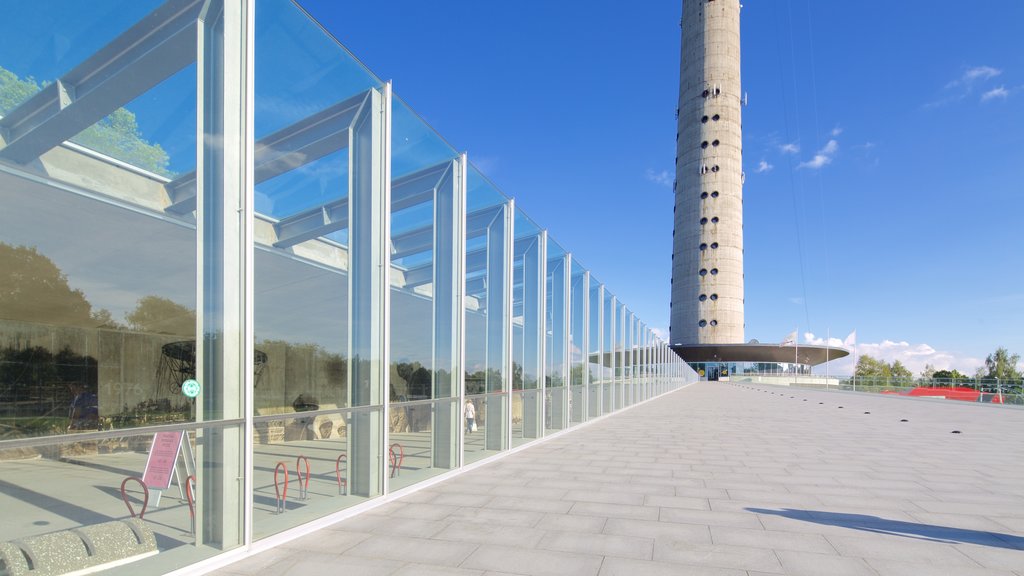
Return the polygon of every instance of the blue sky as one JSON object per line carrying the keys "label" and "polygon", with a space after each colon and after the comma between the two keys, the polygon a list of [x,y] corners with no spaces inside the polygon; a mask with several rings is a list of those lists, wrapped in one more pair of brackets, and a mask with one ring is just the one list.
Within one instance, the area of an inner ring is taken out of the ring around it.
{"label": "blue sky", "polygon": [[[971,373],[999,345],[1024,354],[1024,261],[1021,225],[1024,197],[1024,2],[995,0],[974,4],[917,0],[837,2],[747,0],[742,13],[743,77],[750,104],[744,111],[746,336],[773,343],[799,327],[802,342],[845,337],[856,328],[859,352],[902,361],[917,373],[928,363]],[[393,80],[396,91],[458,149],[468,150],[469,157],[648,323],[667,332],[670,273],[674,119],[678,90],[680,1],[628,3],[614,0],[489,2],[453,0],[442,4],[415,0],[339,3],[333,0],[304,0],[302,4],[380,77]]]}

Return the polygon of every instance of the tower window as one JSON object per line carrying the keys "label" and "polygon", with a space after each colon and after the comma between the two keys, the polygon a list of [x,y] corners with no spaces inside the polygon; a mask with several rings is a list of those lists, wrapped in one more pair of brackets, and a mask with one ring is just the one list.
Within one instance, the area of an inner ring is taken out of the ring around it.
{"label": "tower window", "polygon": [[707,191],[703,192],[702,193],[700,197],[701,199],[705,199],[708,198],[709,195]]}
{"label": "tower window", "polygon": [[701,294],[699,297],[699,301],[703,302],[707,300],[707,295],[705,294]]}
{"label": "tower window", "polygon": [[717,326],[718,324],[717,320],[712,319],[710,323],[711,326]]}
{"label": "tower window", "polygon": [[699,322],[699,325],[701,328],[706,327],[707,323],[707,321],[703,319],[702,318]]}
{"label": "tower window", "polygon": [[711,269],[711,275],[717,275],[718,273],[718,269],[716,268]]}
{"label": "tower window", "polygon": [[711,169],[712,172],[716,173],[719,171],[719,167],[718,165],[714,165]]}
{"label": "tower window", "polygon": [[701,144],[701,148],[704,149],[705,149],[708,147],[708,143],[707,141],[703,141]]}
{"label": "tower window", "polygon": [[707,115],[703,115],[701,119],[701,123],[708,123],[706,122],[710,119],[709,118]]}
{"label": "tower window", "polygon": [[718,223],[719,219],[717,216],[716,217],[712,217],[711,222],[714,223]]}
{"label": "tower window", "polygon": [[714,242],[709,246],[713,249],[717,249],[719,246],[720,245],[716,242]]}
{"label": "tower window", "polygon": [[707,218],[705,217],[700,219],[700,223],[701,225],[705,225],[707,222]]}
{"label": "tower window", "polygon": [[[712,146],[716,147],[719,146],[720,142],[720,141],[716,139],[712,142]],[[677,133],[677,137],[678,139],[678,135]]]}
{"label": "tower window", "polygon": [[709,90],[705,89],[702,93],[702,97],[707,98],[709,95]]}
{"label": "tower window", "polygon": [[718,295],[715,293],[714,293],[710,295],[710,299],[713,301],[715,301],[718,299]]}
{"label": "tower window", "polygon": [[713,198],[715,198],[719,197],[719,193],[718,191],[713,191],[711,194],[712,199]]}
{"label": "tower window", "polygon": [[716,121],[720,120],[720,115],[718,114],[716,114],[712,116],[712,120],[718,122]]}
{"label": "tower window", "polygon": [[699,247],[699,248],[701,251],[705,251],[707,249],[708,245],[705,243],[701,243]]}
{"label": "tower window", "polygon": [[707,270],[702,268],[699,272],[699,275],[703,277],[704,276],[706,276],[708,271]]}

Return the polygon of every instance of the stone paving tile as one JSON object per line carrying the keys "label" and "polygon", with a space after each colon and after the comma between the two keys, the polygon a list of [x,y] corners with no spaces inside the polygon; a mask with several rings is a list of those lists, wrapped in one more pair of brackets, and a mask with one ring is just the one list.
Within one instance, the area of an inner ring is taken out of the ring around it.
{"label": "stone paving tile", "polygon": [[1024,551],[990,546],[966,545],[957,546],[958,550],[982,566],[988,568],[1003,570],[1024,571]]}
{"label": "stone paving tile", "polygon": [[502,525],[489,523],[471,522],[454,522],[431,537],[435,539],[448,540],[469,543],[514,546],[525,548],[534,548],[546,534],[543,529],[520,527],[512,528]]}
{"label": "stone paving tile", "polygon": [[659,509],[654,507],[648,507],[640,505],[634,506],[620,504],[616,504],[585,502],[577,502],[572,505],[569,514],[622,518],[638,519],[643,520],[656,520],[659,516]]}
{"label": "stone paving tile", "polygon": [[692,565],[696,565],[743,570],[756,570],[768,572],[782,572],[776,552],[770,549],[753,547],[694,543],[687,541],[661,538],[655,540],[653,561]]}
{"label": "stone paving tile", "polygon": [[654,539],[617,535],[551,531],[546,534],[538,545],[540,549],[598,555],[608,557],[615,557],[648,560],[652,558]]}
{"label": "stone paving tile", "polygon": [[684,524],[667,522],[610,518],[605,525],[603,532],[607,534],[636,536],[657,539],[661,538],[705,544],[711,544],[710,532],[707,526],[694,524]]}
{"label": "stone paving tile", "polygon": [[707,498],[703,498],[676,496],[648,495],[642,503],[647,506],[659,507],[680,508],[695,510],[710,510],[710,505]]}
{"label": "stone paving tile", "polygon": [[576,515],[546,514],[536,526],[536,528],[546,530],[571,531],[582,533],[600,533],[604,531],[609,519],[603,517]]}
{"label": "stone paving tile", "polygon": [[418,563],[447,566],[457,566],[477,548],[476,544],[461,542],[450,542],[441,540],[400,536],[376,535],[346,550],[342,555],[391,560],[406,562],[412,560]]}
{"label": "stone paving tile", "polygon": [[617,558],[606,558],[601,567],[599,576],[678,576],[682,575],[689,576],[747,576],[749,572],[742,570],[696,565],[682,565],[674,563],[657,562]]}
{"label": "stone paving tile", "polygon": [[712,526],[730,526],[750,528],[763,528],[757,516],[746,512],[692,510],[677,508],[661,508],[659,518],[663,522],[685,523]]}
{"label": "stone paving tile", "polygon": [[371,534],[354,532],[324,531],[314,533],[283,544],[280,548],[336,554],[341,553],[371,537]]}
{"label": "stone paving tile", "polygon": [[503,571],[510,569],[514,570],[519,574],[527,574],[537,576],[592,576],[598,574],[602,561],[602,556],[540,550],[525,550],[513,547],[484,545],[479,548],[462,563],[463,568]]}
{"label": "stone paving tile", "polygon": [[939,541],[932,541],[896,536],[883,539],[866,535],[854,536],[829,536],[828,540],[841,555],[852,557],[899,560],[930,564],[961,565],[972,566],[976,564],[952,545]]}
{"label": "stone paving tile", "polygon": [[867,559],[867,563],[881,576],[921,576],[925,575],[934,576],[1014,576],[1011,571],[990,569],[977,566],[954,565],[950,566],[924,563],[903,562],[893,560]]}
{"label": "stone paving tile", "polygon": [[464,569],[447,566],[443,567],[423,564],[408,564],[393,573],[393,576],[482,576],[486,573],[481,570]]}
{"label": "stone paving tile", "polygon": [[640,505],[644,504],[645,496],[641,493],[624,493],[620,491],[571,490],[564,495],[565,500],[570,500],[584,502],[594,502],[633,505]]}
{"label": "stone paving tile", "polygon": [[837,554],[836,550],[825,537],[819,534],[811,534],[765,530],[755,530],[739,528],[712,526],[710,530],[712,543],[765,548],[777,550],[786,550],[801,551],[828,554]]}
{"label": "stone paving tile", "polygon": [[[776,553],[781,562],[784,574],[788,576],[877,576],[876,572],[862,559],[795,551],[787,551],[783,550]],[[925,576],[926,572],[919,576]]]}
{"label": "stone paving tile", "polygon": [[383,576],[392,574],[401,568],[406,562],[378,558],[334,555],[309,552],[297,557],[297,561],[283,571],[263,572],[282,576],[309,576],[315,574],[357,574],[369,576]]}

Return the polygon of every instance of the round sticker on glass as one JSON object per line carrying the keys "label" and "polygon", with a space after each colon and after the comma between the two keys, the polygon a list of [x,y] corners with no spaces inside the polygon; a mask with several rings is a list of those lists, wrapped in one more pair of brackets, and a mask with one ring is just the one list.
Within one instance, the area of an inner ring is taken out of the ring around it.
{"label": "round sticker on glass", "polygon": [[189,398],[196,398],[201,391],[201,385],[196,379],[190,379],[183,382],[181,386],[181,390],[183,395]]}

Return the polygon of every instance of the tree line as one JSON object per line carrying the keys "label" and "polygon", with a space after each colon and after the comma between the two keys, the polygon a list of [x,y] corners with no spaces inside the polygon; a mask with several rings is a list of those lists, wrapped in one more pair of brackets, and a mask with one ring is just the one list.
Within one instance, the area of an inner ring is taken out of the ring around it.
{"label": "tree line", "polygon": [[[926,380],[963,380],[980,379],[1007,381],[1017,381],[1024,380],[1024,376],[1019,367],[1021,356],[1016,353],[1012,353],[1004,347],[998,347],[995,351],[987,356],[984,365],[978,367],[973,375],[966,375],[955,369],[936,370],[932,365],[927,363],[919,378]],[[857,377],[909,381],[914,379],[913,373],[897,359],[890,363],[867,355],[860,355],[854,372]]]}

